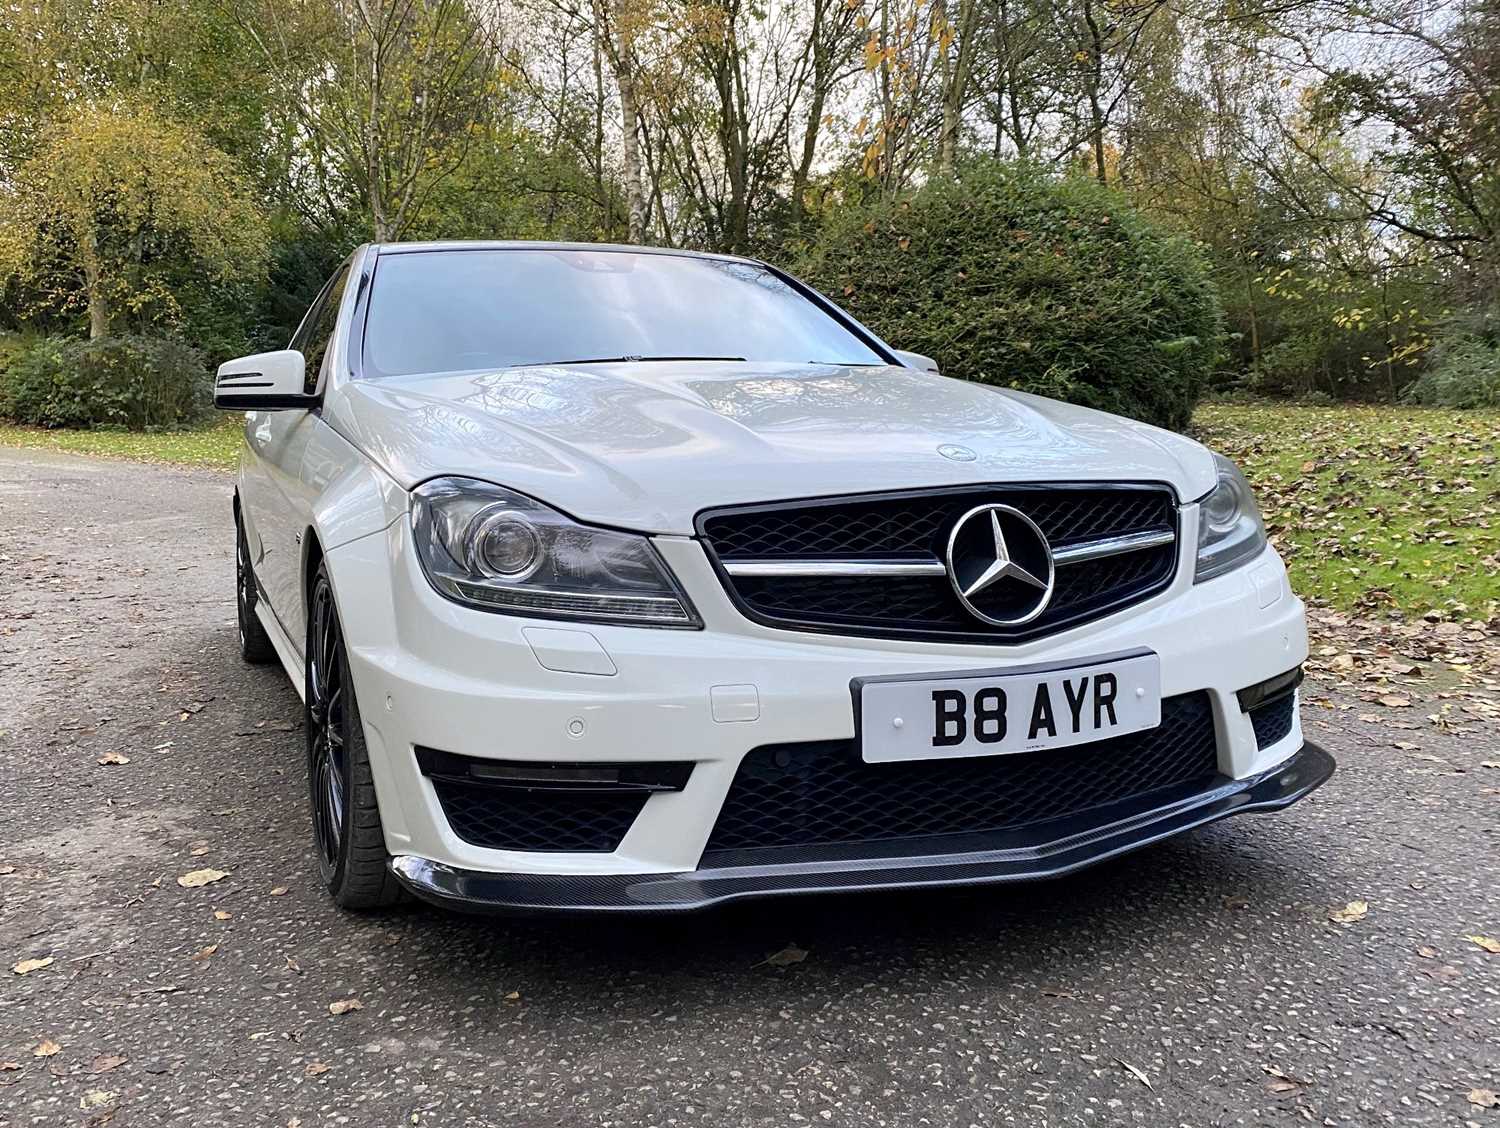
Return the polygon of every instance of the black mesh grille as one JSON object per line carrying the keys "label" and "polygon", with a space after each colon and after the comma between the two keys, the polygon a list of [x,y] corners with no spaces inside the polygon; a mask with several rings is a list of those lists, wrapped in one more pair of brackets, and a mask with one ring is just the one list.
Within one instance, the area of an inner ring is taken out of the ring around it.
{"label": "black mesh grille", "polygon": [[902,763],[864,764],[853,740],[766,746],[751,751],[741,764],[708,844],[709,852],[788,846],[822,846],[944,836],[991,834],[1081,813],[1173,787],[1211,782],[1218,774],[1215,728],[1208,694],[1200,692],[1163,699],[1161,726],[1151,730],[1073,748],[1011,755]]}
{"label": "black mesh grille", "polygon": [[[996,501],[1013,506],[1037,523],[1054,549],[1107,536],[1176,529],[1175,497],[1163,486],[1047,486],[980,486],[954,490],[849,498],[709,512],[699,516],[699,530],[717,561],[815,560],[820,558],[943,559],[953,523],[974,506]],[[1057,567],[1054,597],[1043,615],[1022,627],[996,627],[977,620],[959,603],[946,577],[724,577],[728,587],[749,616],[774,625],[882,636],[966,637],[984,641],[1015,641],[1036,637],[1094,618],[1164,590],[1176,569],[1177,545],[1172,543],[1126,554]]]}
{"label": "black mesh grille", "polygon": [[1295,694],[1289,694],[1280,698],[1257,706],[1249,712],[1256,738],[1258,748],[1264,749],[1284,739],[1292,730],[1296,704]]}
{"label": "black mesh grille", "polygon": [[616,849],[648,798],[643,794],[574,794],[553,790],[527,791],[438,779],[432,782],[453,832],[466,842],[486,848],[557,852],[609,852]]}

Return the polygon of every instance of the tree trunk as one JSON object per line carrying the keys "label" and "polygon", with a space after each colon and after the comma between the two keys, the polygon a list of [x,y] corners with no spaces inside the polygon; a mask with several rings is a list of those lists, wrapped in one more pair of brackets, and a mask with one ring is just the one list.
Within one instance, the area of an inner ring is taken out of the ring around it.
{"label": "tree trunk", "polygon": [[107,297],[104,293],[99,267],[93,256],[89,255],[85,259],[84,267],[90,329],[90,339],[95,340],[110,335],[112,317]]}
{"label": "tree trunk", "polygon": [[609,17],[604,0],[593,0],[597,37],[603,39],[615,76],[621,104],[622,154],[626,199],[628,239],[631,244],[643,244],[646,240],[647,199],[644,187],[638,128],[639,116],[633,50],[633,13],[628,10],[632,0],[619,0],[614,11],[614,35],[610,34]]}
{"label": "tree trunk", "polygon": [[949,37],[946,47],[940,46],[939,58],[941,86],[942,115],[939,140],[938,173],[952,176],[956,167],[957,145],[975,42],[977,9],[976,0],[958,0],[958,14],[956,23],[949,18],[947,0],[938,0],[934,12],[934,22],[939,25],[939,33]]}
{"label": "tree trunk", "polygon": [[1092,2],[1086,0],[1083,11],[1090,37],[1090,54],[1087,92],[1090,115],[1090,133],[1096,178],[1101,185],[1107,184],[1107,169],[1104,134],[1105,126],[1100,98],[1103,74],[1104,36],[1096,19]]}

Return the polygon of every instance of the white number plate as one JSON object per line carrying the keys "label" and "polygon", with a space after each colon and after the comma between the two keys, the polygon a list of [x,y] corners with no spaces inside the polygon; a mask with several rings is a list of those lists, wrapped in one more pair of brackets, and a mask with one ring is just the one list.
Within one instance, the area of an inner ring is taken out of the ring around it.
{"label": "white number plate", "polygon": [[862,758],[868,763],[1017,753],[1076,745],[1156,727],[1160,722],[1160,662],[1155,653],[1139,653],[1061,668],[958,673],[923,679],[899,677],[856,680]]}

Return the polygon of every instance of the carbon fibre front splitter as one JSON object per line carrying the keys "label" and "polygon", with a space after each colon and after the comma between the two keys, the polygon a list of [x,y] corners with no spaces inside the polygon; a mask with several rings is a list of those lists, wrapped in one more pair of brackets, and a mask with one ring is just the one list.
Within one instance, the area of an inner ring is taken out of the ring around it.
{"label": "carbon fibre front splitter", "polygon": [[765,851],[766,856],[783,859],[762,864],[719,864],[687,872],[607,875],[547,875],[494,873],[461,869],[412,855],[396,855],[390,864],[394,876],[414,895],[435,905],[464,911],[530,913],[690,912],[735,900],[773,896],[991,884],[1037,880],[1066,874],[1234,814],[1283,809],[1311,793],[1333,774],[1336,761],[1320,746],[1307,742],[1298,753],[1264,774],[1244,780],[1219,779],[1212,787],[1147,809],[1111,813],[1108,820],[1081,827],[1075,820],[1044,842],[959,852],[811,859],[795,851]]}

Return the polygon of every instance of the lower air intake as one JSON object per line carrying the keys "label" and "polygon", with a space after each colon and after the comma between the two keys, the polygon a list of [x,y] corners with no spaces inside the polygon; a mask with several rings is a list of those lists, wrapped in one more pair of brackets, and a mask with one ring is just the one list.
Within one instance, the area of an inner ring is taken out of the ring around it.
{"label": "lower air intake", "polygon": [[1219,774],[1214,719],[1206,691],[1164,698],[1159,728],[1076,747],[1020,754],[918,762],[865,764],[854,741],[811,742],[765,746],[752,750],[741,763],[708,844],[708,854],[779,847],[827,847],[1021,831],[1030,825],[1074,816],[1172,789],[1209,787]]}

